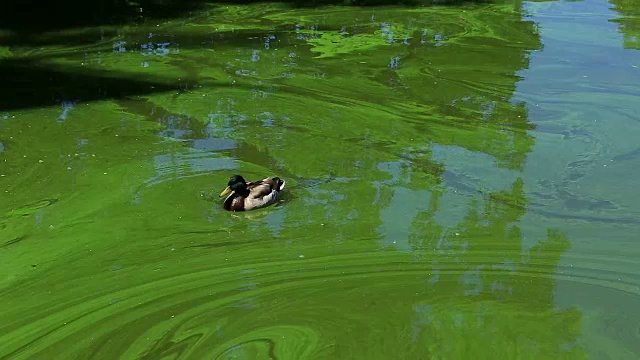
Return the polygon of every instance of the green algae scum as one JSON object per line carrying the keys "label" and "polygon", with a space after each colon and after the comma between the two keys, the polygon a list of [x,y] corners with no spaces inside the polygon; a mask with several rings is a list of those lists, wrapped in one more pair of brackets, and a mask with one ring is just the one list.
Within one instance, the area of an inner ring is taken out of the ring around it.
{"label": "green algae scum", "polygon": [[[634,0],[508,1],[428,5],[358,6],[328,5],[300,6],[287,2],[232,4],[209,1],[174,16],[42,30],[26,35],[15,27],[0,30],[0,359],[640,359],[640,100],[640,2]],[[277,175],[288,183],[277,204],[251,212],[233,213],[223,210],[218,194],[235,173],[251,181]]]}

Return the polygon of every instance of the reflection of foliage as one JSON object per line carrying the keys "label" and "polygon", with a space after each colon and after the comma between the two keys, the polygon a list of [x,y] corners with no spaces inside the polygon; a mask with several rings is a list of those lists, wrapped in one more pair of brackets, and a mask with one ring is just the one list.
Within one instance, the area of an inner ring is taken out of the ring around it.
{"label": "reflection of foliage", "polygon": [[[533,23],[520,20],[520,14],[511,7],[494,5],[469,12],[462,19],[458,12],[448,9],[437,12],[429,9],[401,10],[378,10],[376,21],[367,20],[340,31],[317,29],[314,18],[328,19],[323,27],[340,28],[346,16],[370,16],[368,11],[335,9],[302,11],[302,28],[296,28],[298,20],[267,11],[265,17],[275,21],[291,21],[291,31],[257,36],[253,50],[247,49],[240,53],[226,41],[200,63],[209,66],[188,66],[194,73],[193,78],[204,77],[207,69],[225,69],[225,73],[212,74],[209,78],[235,82],[234,88],[205,88],[179,96],[185,101],[173,102],[170,109],[209,122],[214,126],[229,126],[218,121],[231,117],[244,120],[246,125],[229,134],[240,140],[249,140],[302,175],[314,168],[327,167],[339,153],[345,164],[355,164],[363,154],[360,150],[363,145],[372,151],[397,152],[432,143],[455,145],[492,155],[501,167],[520,170],[533,144],[525,104],[513,104],[509,99],[519,78],[514,73],[528,66],[527,52],[540,46]],[[321,141],[325,142],[325,151],[320,155],[305,144]],[[213,99],[235,105],[232,111],[211,103]],[[261,127],[258,118],[269,116],[274,126]],[[151,101],[166,104],[167,96],[152,97]],[[354,175],[361,172],[345,165],[341,170]],[[176,67],[183,63],[160,59],[164,64]],[[309,54],[320,53],[321,60],[311,61]],[[411,21],[404,25],[403,14],[411,14]],[[312,45],[311,51],[298,47],[300,43]],[[247,87],[254,92],[251,97],[244,96]],[[334,138],[323,137],[327,133],[342,134]],[[316,166],[310,167],[307,160],[312,158]]]}
{"label": "reflection of foliage", "polygon": [[[425,298],[450,297],[443,294],[463,294],[469,301],[463,302],[452,296],[449,303],[424,301],[417,307],[430,310],[419,315],[420,339],[430,345],[430,353],[447,358],[462,358],[469,354],[483,353],[482,348],[491,348],[493,356],[500,358],[517,358],[523,353],[534,358],[549,358],[565,351],[568,358],[584,358],[582,351],[576,344],[580,331],[580,313],[575,309],[563,310],[553,308],[554,282],[552,277],[563,253],[570,245],[564,234],[549,230],[548,239],[527,250],[523,249],[523,237],[517,223],[525,212],[526,199],[521,180],[517,180],[510,191],[502,191],[489,194],[482,209],[475,203],[463,221],[452,229],[444,229],[432,220],[433,210],[426,211],[414,220],[411,242],[414,249],[430,252],[424,257],[433,257],[431,271],[436,279]],[[441,338],[445,333],[448,341],[432,341]],[[473,330],[479,328],[486,329],[480,332]]]}
{"label": "reflection of foliage", "polygon": [[615,6],[615,10],[621,15],[620,19],[612,20],[620,24],[620,30],[624,35],[624,48],[640,50],[640,2],[633,0],[609,0]]}

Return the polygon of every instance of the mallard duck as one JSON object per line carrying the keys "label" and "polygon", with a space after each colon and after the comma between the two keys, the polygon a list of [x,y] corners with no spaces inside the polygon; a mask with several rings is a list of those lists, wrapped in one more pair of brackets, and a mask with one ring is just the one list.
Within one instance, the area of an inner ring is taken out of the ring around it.
{"label": "mallard duck", "polygon": [[227,196],[223,204],[223,209],[231,211],[243,211],[261,208],[275,203],[279,194],[283,189],[285,185],[285,181],[277,177],[272,177],[257,181],[247,183],[243,177],[239,175],[233,175],[230,179],[226,188],[220,193],[219,197]]}

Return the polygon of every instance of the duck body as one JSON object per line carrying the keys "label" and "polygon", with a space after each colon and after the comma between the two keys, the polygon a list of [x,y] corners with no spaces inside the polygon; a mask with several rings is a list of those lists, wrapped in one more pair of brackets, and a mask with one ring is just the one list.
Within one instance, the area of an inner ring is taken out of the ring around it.
{"label": "duck body", "polygon": [[230,211],[246,211],[265,207],[274,203],[277,201],[279,193],[284,189],[285,181],[277,177],[273,177],[265,178],[261,180],[247,183],[241,175],[235,175],[231,177],[225,190],[220,193],[220,197],[227,196],[223,204],[224,209]]}

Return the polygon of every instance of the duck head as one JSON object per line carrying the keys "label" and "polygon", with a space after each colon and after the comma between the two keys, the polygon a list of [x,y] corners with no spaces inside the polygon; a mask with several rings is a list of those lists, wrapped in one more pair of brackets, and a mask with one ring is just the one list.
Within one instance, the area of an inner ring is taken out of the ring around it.
{"label": "duck head", "polygon": [[226,188],[221,192],[219,196],[221,197],[229,195],[232,192],[242,195],[248,192],[247,187],[246,181],[242,176],[238,175],[233,175],[230,179]]}

